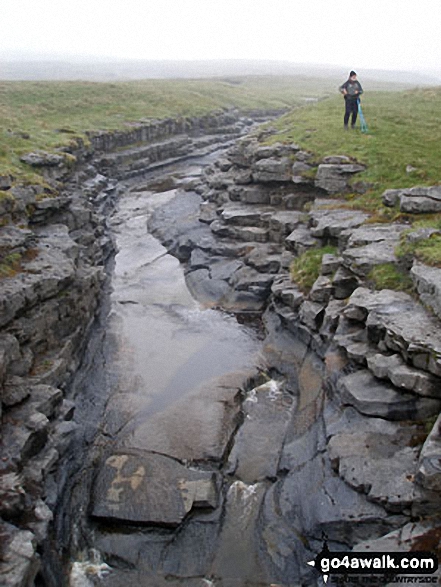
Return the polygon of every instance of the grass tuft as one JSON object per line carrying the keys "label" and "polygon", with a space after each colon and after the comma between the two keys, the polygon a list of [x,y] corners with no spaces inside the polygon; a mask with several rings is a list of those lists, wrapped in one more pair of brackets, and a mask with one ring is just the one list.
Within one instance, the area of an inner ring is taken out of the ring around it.
{"label": "grass tuft", "polygon": [[290,268],[290,274],[292,279],[303,293],[308,293],[311,289],[317,278],[319,277],[322,263],[322,258],[324,254],[336,254],[337,248],[329,245],[324,247],[307,250],[293,261]]}
{"label": "grass tuft", "polygon": [[398,258],[415,258],[427,265],[437,267],[441,267],[441,234],[434,233],[430,237],[415,241],[411,241],[407,238],[407,234],[402,234],[400,243],[395,251]]}
{"label": "grass tuft", "polygon": [[376,290],[387,289],[398,291],[402,291],[410,293],[414,290],[413,282],[408,272],[402,270],[392,263],[385,263],[376,266],[372,269],[368,277],[374,286]]}

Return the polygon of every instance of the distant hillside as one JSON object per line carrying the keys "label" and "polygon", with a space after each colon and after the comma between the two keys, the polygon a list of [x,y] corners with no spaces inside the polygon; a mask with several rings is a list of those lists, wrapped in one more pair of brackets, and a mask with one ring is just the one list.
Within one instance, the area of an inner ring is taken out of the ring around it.
{"label": "distant hillside", "polygon": [[[125,60],[116,61],[93,58],[89,59],[31,60],[10,60],[0,57],[0,79],[7,80],[82,80],[105,81],[148,79],[221,77],[235,75],[278,75],[322,77],[338,80],[347,76],[350,67],[357,69],[356,63],[351,63],[345,68],[336,66],[301,64],[283,61],[221,60],[199,61],[159,61]],[[372,69],[364,70],[360,69],[358,73],[363,80],[399,84],[406,87],[420,85],[441,85],[441,74],[428,74],[413,72],[377,70]]]}
{"label": "distant hillside", "polygon": [[200,116],[220,109],[237,108],[245,115],[256,111],[285,111],[328,96],[336,92],[335,82],[307,77],[279,77],[253,76],[245,77],[230,76],[213,80],[159,79],[120,82],[72,81],[0,81],[0,175],[26,176],[30,169],[20,161],[20,156],[35,149],[50,150],[69,143],[77,137],[84,137],[86,131],[124,129],[129,124],[154,118],[189,116]]}

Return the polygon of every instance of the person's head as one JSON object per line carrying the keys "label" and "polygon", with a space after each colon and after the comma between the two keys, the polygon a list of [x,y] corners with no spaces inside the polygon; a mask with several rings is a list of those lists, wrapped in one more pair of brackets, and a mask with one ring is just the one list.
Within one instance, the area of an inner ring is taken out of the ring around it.
{"label": "person's head", "polygon": [[356,72],[352,70],[351,72],[350,70],[349,78],[351,81],[355,81],[357,77],[357,76]]}

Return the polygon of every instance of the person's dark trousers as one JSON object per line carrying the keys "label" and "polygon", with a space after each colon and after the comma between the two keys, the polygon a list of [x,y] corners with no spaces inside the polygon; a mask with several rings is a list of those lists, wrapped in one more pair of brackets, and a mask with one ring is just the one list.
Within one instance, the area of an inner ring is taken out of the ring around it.
{"label": "person's dark trousers", "polygon": [[357,119],[358,109],[358,104],[357,100],[353,100],[347,99],[346,98],[345,105],[344,126],[347,127],[348,125],[349,119],[352,113],[352,115],[351,126],[354,127]]}

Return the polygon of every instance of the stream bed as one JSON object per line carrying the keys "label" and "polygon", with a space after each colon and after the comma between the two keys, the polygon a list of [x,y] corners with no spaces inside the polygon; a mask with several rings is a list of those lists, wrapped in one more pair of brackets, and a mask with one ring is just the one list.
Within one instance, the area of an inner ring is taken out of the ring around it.
{"label": "stream bed", "polygon": [[204,306],[193,299],[186,285],[182,265],[147,231],[148,216],[179,196],[176,189],[157,192],[131,186],[121,197],[111,222],[117,251],[111,273],[109,290],[99,323],[93,332],[83,364],[71,387],[76,406],[75,419],[79,427],[69,462],[59,480],[65,489],[56,520],[55,543],[64,562],[65,583],[72,587],[100,584],[108,586],[213,585],[269,585],[268,565],[263,564],[260,549],[259,513],[272,478],[276,478],[279,454],[294,405],[293,396],[284,390],[283,377],[273,379],[267,374],[262,332],[257,325],[241,325],[234,315]]}

